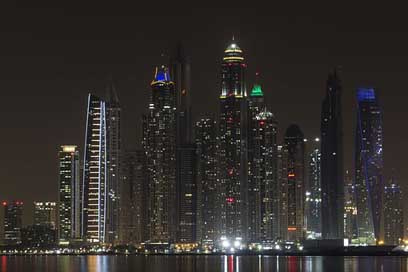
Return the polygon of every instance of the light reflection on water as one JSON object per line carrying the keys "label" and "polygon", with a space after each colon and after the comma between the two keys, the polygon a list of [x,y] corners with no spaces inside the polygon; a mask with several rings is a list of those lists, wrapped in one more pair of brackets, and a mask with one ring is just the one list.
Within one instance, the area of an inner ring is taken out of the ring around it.
{"label": "light reflection on water", "polygon": [[0,256],[0,271],[4,272],[25,271],[65,271],[86,272],[137,271],[159,272],[163,271],[176,272],[192,271],[195,272],[242,272],[251,271],[260,272],[264,271],[313,272],[327,271],[331,272],[344,271],[348,272],[361,271],[407,271],[408,261],[408,257],[400,257],[382,256],[374,257],[308,256],[304,257],[290,256],[172,256],[108,256],[97,255],[93,256]]}

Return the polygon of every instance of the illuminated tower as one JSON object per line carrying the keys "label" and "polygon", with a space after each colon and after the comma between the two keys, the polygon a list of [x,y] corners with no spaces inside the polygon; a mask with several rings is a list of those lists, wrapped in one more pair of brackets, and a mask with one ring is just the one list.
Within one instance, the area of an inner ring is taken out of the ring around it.
{"label": "illuminated tower", "polygon": [[279,196],[278,201],[279,214],[278,217],[279,218],[278,225],[278,231],[279,237],[278,235],[279,240],[287,241],[288,237],[288,174],[287,170],[288,164],[287,165],[288,155],[288,150],[282,145],[278,145],[277,150],[277,169],[278,191]]}
{"label": "illuminated tower", "polygon": [[55,230],[57,225],[57,203],[55,202],[36,202],[38,201],[34,202],[34,225],[48,226],[53,229]]}
{"label": "illuminated tower", "polygon": [[58,235],[59,243],[66,244],[72,239],[81,238],[81,190],[79,152],[76,145],[62,145],[58,154],[59,156],[59,184],[58,213]]}
{"label": "illuminated tower", "polygon": [[86,129],[84,155],[83,180],[82,201],[82,237],[86,238],[88,242],[101,243],[106,243],[106,217],[107,215],[106,204],[108,197],[108,193],[106,189],[107,162],[106,145],[106,102],[95,96],[89,93],[88,100]]}
{"label": "illuminated tower", "polygon": [[388,245],[398,245],[403,242],[404,234],[403,206],[403,197],[401,188],[393,176],[389,181],[385,187],[384,198],[384,243]]}
{"label": "illuminated tower", "polygon": [[309,141],[312,148],[308,155],[308,178],[307,187],[305,193],[306,198],[305,203],[305,209],[306,227],[308,234],[308,238],[321,238],[321,161],[320,142],[320,138],[315,138],[314,141]]}
{"label": "illuminated tower", "polygon": [[304,144],[304,137],[302,132],[297,125],[290,125],[286,131],[284,139],[284,147],[287,153],[287,207],[287,219],[288,241],[298,241],[304,239],[304,163],[304,153],[305,149]]}
{"label": "illuminated tower", "polygon": [[148,226],[149,232],[148,236],[151,242],[170,242],[175,241],[177,229],[177,217],[178,209],[176,193],[176,105],[176,101],[174,84],[171,80],[167,66],[158,67],[151,85],[151,98],[147,115],[144,119],[143,132],[143,145],[146,155],[149,199],[148,200]]}
{"label": "illuminated tower", "polygon": [[121,121],[121,108],[115,86],[112,79],[111,79],[106,89],[106,188],[107,197],[106,202],[106,243],[114,243],[118,238],[119,221],[120,183],[120,163],[121,141],[121,133],[120,129]]}
{"label": "illuminated tower", "polygon": [[247,170],[246,151],[246,106],[247,108],[246,99],[245,74],[246,65],[241,50],[235,41],[232,41],[230,45],[226,48],[221,68],[221,88],[220,103],[218,157],[218,181],[220,185],[219,196],[219,205],[220,209],[219,224],[220,236],[226,236],[228,239],[245,238],[246,230],[246,213],[245,209],[246,195]]}
{"label": "illuminated tower", "polygon": [[277,178],[277,123],[273,114],[265,108],[261,112],[256,115],[255,126],[255,134],[253,139],[254,143],[253,148],[253,159],[251,162],[253,170],[252,177],[252,184],[248,186],[250,196],[248,202],[250,213],[251,217],[257,220],[250,220],[251,230],[255,229],[255,236],[252,242],[270,241],[275,240],[279,235],[279,188]]}
{"label": "illuminated tower", "polygon": [[22,216],[23,210],[23,202],[19,201],[15,201],[9,202],[3,201],[4,213],[4,243],[7,245],[17,245],[21,243]]}
{"label": "illuminated tower", "polygon": [[355,175],[356,195],[358,226],[358,236],[361,242],[366,243],[373,244],[379,241],[380,235],[381,216],[383,207],[382,205],[383,183],[383,133],[382,112],[377,95],[374,89],[359,88],[356,95],[357,101],[357,123],[355,137]]}
{"label": "illuminated tower", "polygon": [[345,176],[345,191],[344,189],[345,195],[344,220],[344,234],[347,239],[351,241],[357,237],[357,212],[355,192],[355,186],[353,182],[352,177],[347,169]]}
{"label": "illuminated tower", "polygon": [[322,239],[342,239],[344,234],[343,220],[344,210],[344,191],[343,168],[343,133],[341,101],[342,88],[336,71],[328,76],[326,88],[326,95],[322,103],[321,120],[321,178],[322,200]]}
{"label": "illuminated tower", "polygon": [[213,117],[209,117],[205,118],[201,118],[196,124],[195,131],[195,141],[197,149],[197,173],[196,178],[197,182],[197,239],[203,246],[207,245],[212,246],[216,240],[217,228],[217,215],[218,211],[217,206],[217,189],[216,168],[217,164],[216,151],[217,147],[216,130],[216,123]]}

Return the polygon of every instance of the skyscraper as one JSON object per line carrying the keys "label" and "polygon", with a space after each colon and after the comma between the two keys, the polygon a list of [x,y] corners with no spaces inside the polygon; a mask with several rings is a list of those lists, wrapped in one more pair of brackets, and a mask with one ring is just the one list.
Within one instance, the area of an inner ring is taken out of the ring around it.
{"label": "skyscraper", "polygon": [[[256,171],[260,170],[260,166],[262,166],[262,160],[259,149],[261,149],[260,142],[256,137],[263,137],[259,133],[263,129],[259,125],[258,115],[265,107],[263,91],[258,81],[258,72],[256,75],[256,80],[248,99],[248,112],[248,141],[247,148],[248,170],[248,235],[247,240],[254,243],[261,241],[261,233],[263,228],[261,210],[261,201],[262,203],[260,187],[264,179]],[[258,158],[254,157],[257,153]]]}
{"label": "skyscraper", "polygon": [[23,212],[23,201],[13,201],[9,202],[3,201],[4,213],[4,243],[7,245],[17,245],[21,243],[22,216]]}
{"label": "skyscraper", "polygon": [[120,188],[120,178],[121,134],[121,108],[115,86],[112,79],[111,79],[106,89],[106,170],[106,233],[105,242],[110,243],[114,243],[118,240],[119,218]]}
{"label": "skyscraper", "polygon": [[152,242],[170,242],[175,241],[177,229],[177,214],[178,212],[176,184],[176,119],[176,100],[174,86],[167,67],[163,65],[157,68],[154,78],[151,84],[151,99],[149,104],[148,113],[144,118],[143,133],[143,147],[146,154],[149,198],[148,203],[148,216],[149,240]]}
{"label": "skyscraper", "polygon": [[176,102],[176,172],[177,194],[178,203],[177,204],[177,219],[178,223],[177,242],[182,243],[191,243],[196,241],[196,198],[195,169],[195,148],[192,137],[192,115],[190,102],[191,88],[191,67],[188,59],[184,52],[182,45],[178,44],[176,52],[170,61],[170,73],[174,82],[174,86]]}
{"label": "skyscraper", "polygon": [[322,103],[321,120],[321,178],[322,200],[322,239],[342,239],[344,234],[343,220],[344,210],[344,191],[343,168],[343,143],[342,106],[341,100],[342,90],[336,69],[333,73],[329,74],[326,86],[326,95]]}
{"label": "skyscraper", "polygon": [[358,226],[358,237],[362,243],[374,244],[379,241],[380,237],[381,216],[383,207],[382,203],[383,189],[384,187],[382,179],[383,163],[383,133],[382,112],[377,95],[374,89],[360,88],[356,92],[357,104],[357,111],[355,139],[355,175],[356,195]]}
{"label": "skyscraper", "polygon": [[218,160],[219,202],[220,211],[219,224],[220,234],[228,239],[245,238],[246,232],[246,219],[247,219],[245,206],[246,200],[247,167],[246,148],[246,107],[247,109],[246,97],[245,74],[246,66],[241,50],[235,41],[232,41],[225,51],[221,69],[221,85],[220,106],[219,127]]}
{"label": "skyscraper", "polygon": [[277,167],[278,191],[279,196],[278,200],[279,204],[278,203],[279,209],[279,220],[278,224],[279,232],[279,240],[286,241],[288,238],[288,162],[287,164],[288,158],[288,149],[282,145],[278,145],[277,150]]}
{"label": "skyscraper", "polygon": [[145,241],[147,232],[146,223],[147,188],[146,167],[146,157],[143,150],[134,150],[130,151],[126,151],[123,156],[121,165],[122,169],[122,179],[120,203],[120,224],[119,239],[120,243],[137,245]]}
{"label": "skyscraper", "polygon": [[305,211],[306,227],[308,234],[308,238],[321,238],[321,161],[320,142],[320,138],[316,138],[312,141],[307,141],[312,148],[308,155],[308,177],[307,184],[305,192],[306,199],[305,200]]}
{"label": "skyscraper", "polygon": [[303,133],[297,125],[292,124],[287,128],[284,139],[284,147],[287,151],[287,208],[288,206],[287,215],[287,221],[288,241],[298,241],[304,239],[304,182],[305,184],[304,175],[304,155],[305,150]]}
{"label": "skyscraper", "polygon": [[398,245],[403,242],[404,234],[404,229],[403,206],[403,197],[402,193],[401,188],[393,176],[387,183],[385,187],[384,198],[384,243],[388,245]]}
{"label": "skyscraper", "polygon": [[106,137],[107,133],[106,128],[106,103],[95,95],[89,94],[88,99],[85,140],[84,157],[83,181],[82,204],[82,237],[86,238],[88,242],[103,243],[107,242],[106,237],[106,221],[107,213],[106,204],[108,196],[106,181],[107,169],[107,152]]}
{"label": "skyscraper", "polygon": [[58,154],[59,158],[59,186],[58,209],[58,238],[60,243],[67,243],[72,239],[76,239],[81,237],[81,188],[80,173],[79,152],[76,146],[70,145],[62,145]]}
{"label": "skyscraper", "polygon": [[196,158],[197,157],[196,163],[197,205],[197,240],[204,246],[214,246],[217,236],[217,223],[218,219],[216,217],[218,212],[217,201],[217,180],[216,171],[217,163],[216,152],[217,146],[216,127],[216,123],[213,117],[205,117],[207,118],[202,118],[196,123],[195,130]]}
{"label": "skyscraper", "polygon": [[34,202],[34,225],[45,225],[50,227],[55,230],[57,225],[57,207],[56,202]]}
{"label": "skyscraper", "polygon": [[344,189],[345,194],[344,227],[344,237],[351,241],[357,237],[357,210],[355,194],[355,186],[352,177],[347,169],[345,176],[345,191]]}
{"label": "skyscraper", "polygon": [[255,132],[253,151],[253,184],[247,187],[253,189],[248,191],[255,197],[249,197],[248,204],[251,213],[254,210],[250,209],[255,205],[255,220],[250,220],[251,226],[251,230],[256,230],[253,242],[271,241],[276,239],[279,235],[279,188],[277,178],[277,122],[273,114],[265,108],[256,115]]}

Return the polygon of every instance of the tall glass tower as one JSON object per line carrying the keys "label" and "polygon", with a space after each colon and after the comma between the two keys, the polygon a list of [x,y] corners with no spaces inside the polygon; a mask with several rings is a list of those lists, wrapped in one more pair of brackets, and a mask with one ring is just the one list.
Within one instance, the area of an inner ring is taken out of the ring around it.
{"label": "tall glass tower", "polygon": [[242,51],[235,41],[232,41],[225,51],[221,68],[221,84],[220,107],[219,123],[218,174],[218,181],[220,185],[219,200],[220,214],[216,217],[220,220],[219,225],[220,234],[228,239],[245,239],[246,229],[246,210],[244,204],[246,201],[247,164],[246,153],[246,104],[246,97],[245,74],[246,66]]}
{"label": "tall glass tower", "polygon": [[374,244],[380,240],[380,231],[382,208],[383,180],[383,133],[382,110],[380,106],[377,94],[374,89],[366,88],[359,88],[356,93],[357,103],[356,129],[355,136],[355,175],[358,227],[358,236],[361,242],[370,244]]}
{"label": "tall glass tower", "polygon": [[80,171],[79,152],[77,146],[73,145],[64,145],[60,147],[59,156],[59,179],[58,218],[58,235],[59,243],[64,244],[68,243],[73,239],[77,239],[81,237],[80,221],[81,219],[81,190]]}
{"label": "tall glass tower", "polygon": [[173,242],[176,240],[178,207],[177,202],[176,177],[176,100],[173,80],[170,79],[170,75],[167,67],[163,65],[157,68],[154,78],[151,84],[151,99],[149,104],[148,113],[144,118],[143,133],[143,145],[146,155],[149,199],[148,202],[148,226],[149,232],[148,237],[151,242]]}
{"label": "tall glass tower", "polygon": [[404,227],[403,204],[403,196],[402,192],[401,187],[393,176],[387,183],[385,187],[384,198],[384,243],[388,245],[398,245],[402,243],[404,238]]}
{"label": "tall glass tower", "polygon": [[89,242],[98,243],[103,243],[107,242],[106,237],[106,221],[107,213],[106,204],[108,196],[106,183],[107,169],[106,128],[106,103],[95,95],[89,94],[88,98],[87,115],[84,155],[83,182],[82,205],[82,237],[85,237]]}
{"label": "tall glass tower", "polygon": [[121,134],[121,108],[115,86],[112,79],[111,79],[106,89],[106,166],[106,184],[107,188],[106,217],[106,243],[114,243],[118,240],[119,220],[120,187],[120,178]]}
{"label": "tall glass tower", "polygon": [[321,178],[322,200],[322,239],[343,239],[344,231],[343,223],[344,209],[344,191],[343,168],[343,133],[341,100],[342,90],[340,81],[336,70],[329,75],[326,86],[326,95],[322,103],[321,120]]}

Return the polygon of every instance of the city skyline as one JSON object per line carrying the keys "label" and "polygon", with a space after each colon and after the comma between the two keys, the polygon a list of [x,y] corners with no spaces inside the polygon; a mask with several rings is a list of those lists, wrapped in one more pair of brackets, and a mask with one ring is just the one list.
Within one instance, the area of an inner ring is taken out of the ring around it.
{"label": "city skyline", "polygon": [[[285,87],[290,81],[287,73],[285,77],[284,72],[276,72],[276,69],[283,68],[284,71],[288,72],[288,64],[279,60],[279,55],[276,51],[273,58],[260,55],[267,50],[253,50],[256,48],[266,49],[268,47],[253,44],[254,36],[249,35],[245,30],[239,31],[235,31],[231,30],[230,33],[222,33],[221,37],[212,44],[208,50],[208,54],[212,54],[211,58],[214,65],[213,69],[209,73],[213,73],[213,76],[198,76],[205,82],[202,86],[198,86],[196,73],[200,75],[201,63],[206,63],[202,57],[197,57],[196,48],[200,48],[200,53],[207,49],[196,46],[190,46],[198,43],[194,41],[188,41],[186,48],[193,52],[192,61],[195,80],[193,80],[193,105],[198,106],[194,116],[198,117],[198,112],[204,113],[203,108],[210,107],[212,112],[215,112],[214,105],[219,89],[217,81],[219,59],[222,54],[221,48],[225,47],[234,31],[241,47],[245,50],[248,69],[252,69],[247,74],[249,83],[247,87],[252,86],[249,84],[255,80],[254,71],[260,70],[262,85],[265,90],[265,96],[268,101],[272,101],[271,106],[271,110],[277,117],[279,121],[279,128],[278,139],[282,139],[283,132],[289,123],[294,122],[298,123],[305,131],[306,136],[319,134],[318,114],[315,113],[320,111],[316,105],[320,104],[324,89],[324,81],[328,72],[332,67],[343,63],[332,60],[318,67],[321,67],[314,71],[311,81],[318,83],[312,88],[302,75],[306,71],[298,71],[303,65],[293,66],[296,71],[288,73],[299,81],[300,86],[293,88],[294,92],[300,97],[289,97],[284,95],[285,91],[292,89],[289,85]],[[106,78],[106,74],[114,70],[114,76],[118,83],[118,88],[119,96],[125,101],[130,100],[124,105],[125,131],[125,139],[127,146],[131,142],[138,142],[137,136],[139,129],[129,132],[131,126],[136,126],[138,114],[132,114],[133,110],[130,108],[144,108],[141,106],[134,107],[132,104],[137,100],[142,100],[147,101],[149,87],[151,68],[156,63],[158,58],[151,55],[145,62],[141,62],[139,66],[146,70],[147,77],[143,76],[144,73],[130,73],[131,69],[123,75],[120,73],[125,68],[111,68],[115,66],[113,65],[109,68],[105,66],[103,69],[96,69],[95,73],[91,80],[87,80],[81,83],[82,80],[74,79],[76,92],[67,92],[73,96],[66,101],[76,101],[59,117],[74,115],[75,122],[64,118],[67,122],[63,122],[69,125],[73,132],[67,133],[57,125],[55,128],[55,137],[51,137],[59,140],[55,143],[45,143],[40,140],[36,146],[42,146],[46,148],[47,152],[37,152],[41,158],[38,162],[32,162],[22,161],[29,167],[33,167],[33,174],[29,179],[25,178],[23,173],[19,173],[12,171],[13,175],[8,174],[2,179],[15,181],[5,183],[5,191],[3,199],[21,199],[28,203],[35,200],[56,201],[57,182],[57,168],[55,162],[55,152],[61,144],[77,144],[83,153],[83,146],[84,110],[83,94],[90,88],[100,95],[104,94],[104,82]],[[343,69],[342,79],[344,83],[344,89],[346,94],[343,100],[344,107],[350,107],[354,102],[353,98],[355,88],[362,85],[372,86],[379,90],[383,99],[384,93],[392,92],[380,85],[384,84],[381,79],[373,79],[377,76],[370,77],[363,72],[348,77],[350,70],[349,66],[343,65]],[[16,190],[25,184],[26,181],[31,179],[45,186],[46,190],[38,191],[35,187],[30,193],[32,196],[24,192],[17,192]],[[311,97],[305,100],[310,102],[310,99],[315,98],[316,104],[311,103],[311,112],[307,119],[313,120],[312,122],[301,118],[302,113],[306,112],[304,106],[300,105],[305,95],[308,91]],[[355,117],[350,115],[349,117],[344,116],[348,123],[344,129],[345,137],[350,139],[346,149],[351,151],[353,142],[352,129],[352,120]],[[391,116],[395,116],[394,111],[399,111],[390,107],[390,95],[385,97],[383,102],[386,115],[384,123],[392,125]],[[393,138],[398,131],[387,128],[386,133],[385,140],[388,152],[392,153]],[[385,161],[390,164],[396,165],[399,180],[404,181],[404,170],[402,166],[398,167],[399,161],[389,161],[386,156]],[[293,106],[297,106],[299,109],[293,113],[286,113],[281,107],[290,105],[293,101]],[[126,77],[131,74],[138,75],[140,82],[145,82],[134,88],[130,88],[129,83],[134,84],[135,80],[134,76],[130,76],[129,81]],[[347,164],[345,168],[351,170],[352,155],[350,151],[346,151],[345,160]],[[50,122],[52,128],[54,117],[49,116],[50,112],[43,117],[40,111],[41,120],[46,123]],[[154,48],[156,57],[160,55],[160,51],[171,46],[165,46],[161,45]],[[62,77],[58,85],[63,86],[67,83],[70,76]],[[39,135],[34,137],[31,141],[39,137],[44,137],[41,131],[45,129],[40,126],[30,129],[39,129]],[[289,53],[299,54],[298,50],[293,48],[287,51],[281,57],[285,56]],[[270,65],[262,64],[262,56],[272,61]],[[13,169],[15,166],[10,163],[5,161],[6,169]],[[360,75],[362,79],[360,83],[352,84],[353,80],[356,82]],[[27,105],[24,96],[21,100],[22,105]],[[217,52],[212,51],[212,46],[216,47]],[[7,71],[4,76],[10,75],[11,71]],[[13,89],[18,87],[23,83],[18,83]],[[207,89],[207,94],[204,95],[203,89]],[[46,89],[51,86],[47,83],[45,85]],[[207,103],[196,103],[202,100]],[[316,65],[312,62],[304,64]],[[42,41],[32,41],[36,44]],[[301,82],[304,82],[306,86],[303,87]],[[58,98],[60,93],[55,91]],[[373,81],[366,85],[366,81]],[[29,147],[37,151],[36,147]],[[14,188],[13,184],[20,184]],[[111,58],[107,63],[113,62]],[[59,138],[62,133],[66,135]],[[275,44],[278,49],[280,44]],[[312,118],[313,111],[315,111],[314,117]],[[13,154],[7,157],[13,158]],[[153,54],[153,50],[148,52]],[[73,86],[69,82],[68,86]],[[43,97],[43,93],[38,97]],[[46,71],[46,68],[40,71]],[[19,150],[19,147],[13,150]],[[387,98],[388,100],[388,109],[387,106]],[[33,72],[33,76],[37,73]],[[211,80],[214,84],[210,84]]]}

